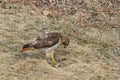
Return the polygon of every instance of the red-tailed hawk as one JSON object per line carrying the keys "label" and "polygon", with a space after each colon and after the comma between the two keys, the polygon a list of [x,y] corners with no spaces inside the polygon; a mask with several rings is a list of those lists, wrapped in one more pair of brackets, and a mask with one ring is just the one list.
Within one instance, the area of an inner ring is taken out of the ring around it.
{"label": "red-tailed hawk", "polygon": [[62,46],[63,44],[66,49],[67,45],[68,47],[69,41],[68,37],[65,36],[58,32],[50,32],[52,33],[47,33],[37,37],[37,39],[31,42],[24,45],[21,51],[22,52],[29,50],[32,48],[39,49],[39,48],[43,48],[45,51],[46,55],[50,55],[51,59],[52,59],[52,63],[55,64],[57,64],[57,62],[54,57],[54,52],[57,47],[62,44]]}

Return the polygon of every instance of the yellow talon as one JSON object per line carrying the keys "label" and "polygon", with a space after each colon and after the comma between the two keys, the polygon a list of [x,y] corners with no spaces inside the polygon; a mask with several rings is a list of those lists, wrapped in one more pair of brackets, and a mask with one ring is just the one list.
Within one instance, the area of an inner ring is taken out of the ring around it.
{"label": "yellow talon", "polygon": [[57,64],[57,62],[52,56],[52,60],[53,64]]}
{"label": "yellow talon", "polygon": [[51,55],[52,63],[52,64],[56,65],[54,64],[57,64],[57,62],[54,57],[54,51],[53,51],[49,54]]}

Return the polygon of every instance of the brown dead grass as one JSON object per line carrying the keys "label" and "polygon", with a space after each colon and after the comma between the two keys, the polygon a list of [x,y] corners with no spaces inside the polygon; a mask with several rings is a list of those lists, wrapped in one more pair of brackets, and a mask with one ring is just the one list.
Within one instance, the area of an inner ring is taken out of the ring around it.
{"label": "brown dead grass", "polygon": [[[17,2],[11,2],[8,0],[8,2],[2,2],[0,9],[0,61],[1,65],[0,66],[0,80],[119,80],[120,78],[120,51],[120,29],[119,24],[120,26],[119,4],[116,2],[112,2],[111,0],[104,0],[100,1],[96,0],[97,1],[88,0],[81,2],[77,3],[74,1],[71,5],[67,4],[57,4],[61,7],[57,8],[54,6],[50,7],[49,3],[46,8],[44,5],[40,7],[35,4],[31,5],[26,3],[25,4]],[[20,54],[19,52],[23,45],[24,44],[32,40],[38,36],[46,32],[50,32],[53,31],[58,31],[66,35],[70,38],[70,42],[69,46],[65,49],[61,46],[56,50],[56,55],[55,55],[57,59],[63,59],[59,62],[62,67],[56,68],[49,64],[45,58],[45,54],[41,50],[37,50],[29,51],[24,54]],[[114,1],[118,0],[113,0]]]}

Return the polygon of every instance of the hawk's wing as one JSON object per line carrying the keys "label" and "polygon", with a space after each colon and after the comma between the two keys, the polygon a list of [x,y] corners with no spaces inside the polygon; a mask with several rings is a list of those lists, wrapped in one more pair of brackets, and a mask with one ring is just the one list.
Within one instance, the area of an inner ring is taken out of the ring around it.
{"label": "hawk's wing", "polygon": [[31,42],[31,45],[35,48],[46,48],[51,47],[58,43],[59,41],[59,37],[53,34],[44,34],[46,35],[38,36],[38,37],[35,41]]}

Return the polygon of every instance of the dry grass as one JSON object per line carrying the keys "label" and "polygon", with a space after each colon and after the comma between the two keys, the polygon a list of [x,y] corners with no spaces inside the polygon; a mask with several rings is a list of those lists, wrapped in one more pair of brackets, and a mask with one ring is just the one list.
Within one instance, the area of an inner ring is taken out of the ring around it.
{"label": "dry grass", "polygon": [[[29,3],[25,2],[19,2],[20,0],[17,2],[13,2],[17,0],[8,0],[8,2],[1,2],[0,13],[0,64],[1,62],[0,69],[0,80],[119,80],[120,78],[120,41],[120,8],[118,0],[89,0],[81,1],[83,0],[78,1],[78,0],[65,4],[57,3],[57,5],[51,6],[49,2],[46,8],[44,5],[38,6],[38,4],[29,1]],[[59,59],[64,59],[60,63],[61,67],[57,68],[51,66],[45,59],[44,54],[41,50],[37,50],[29,51],[24,54],[20,54],[19,52],[23,45],[29,41],[33,40],[35,38],[39,35],[51,31],[58,31],[66,35],[70,38],[70,45],[64,50],[61,45],[56,52],[56,57]],[[39,1],[35,0],[33,1]]]}

